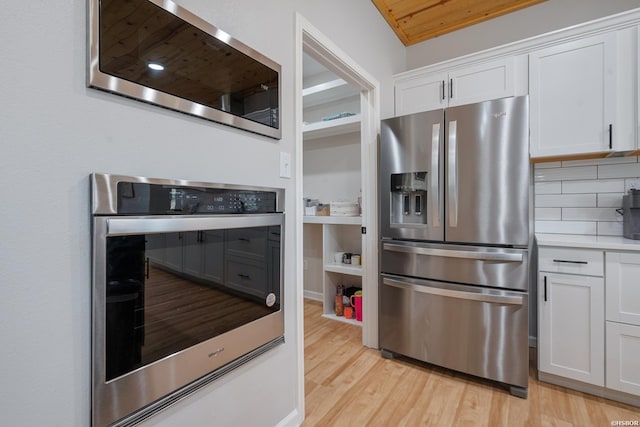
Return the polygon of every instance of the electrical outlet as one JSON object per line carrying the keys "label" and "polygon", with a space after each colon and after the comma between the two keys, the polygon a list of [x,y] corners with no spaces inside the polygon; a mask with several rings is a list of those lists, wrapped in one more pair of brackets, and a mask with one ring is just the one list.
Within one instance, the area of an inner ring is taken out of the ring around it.
{"label": "electrical outlet", "polygon": [[632,188],[636,189],[640,189],[640,178],[628,178],[626,179],[625,180],[625,192],[629,192],[627,191]]}

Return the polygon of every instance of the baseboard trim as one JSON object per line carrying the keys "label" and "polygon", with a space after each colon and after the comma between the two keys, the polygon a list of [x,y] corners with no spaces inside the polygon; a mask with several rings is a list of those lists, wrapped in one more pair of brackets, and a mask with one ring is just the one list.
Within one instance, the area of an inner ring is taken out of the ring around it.
{"label": "baseboard trim", "polygon": [[303,420],[299,418],[299,414],[297,409],[295,409],[291,412],[276,425],[276,427],[297,427],[301,425]]}
{"label": "baseboard trim", "polygon": [[538,372],[538,377],[540,381],[546,382],[585,393],[635,406],[640,407],[640,396],[637,396],[603,387],[590,384],[539,371]]}
{"label": "baseboard trim", "polygon": [[323,295],[321,292],[317,292],[308,290],[304,290],[303,294],[304,298],[309,299],[316,301],[323,302]]}

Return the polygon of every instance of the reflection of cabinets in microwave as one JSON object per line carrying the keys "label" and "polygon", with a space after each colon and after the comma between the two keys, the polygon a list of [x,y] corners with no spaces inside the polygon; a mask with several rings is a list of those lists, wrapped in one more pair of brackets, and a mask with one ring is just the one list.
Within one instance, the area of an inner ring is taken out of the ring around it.
{"label": "reflection of cabinets in microwave", "polygon": [[427,223],[427,218],[425,214],[425,205],[427,198],[427,172],[410,172],[408,173],[391,174],[391,226],[408,226],[406,225],[420,226]]}

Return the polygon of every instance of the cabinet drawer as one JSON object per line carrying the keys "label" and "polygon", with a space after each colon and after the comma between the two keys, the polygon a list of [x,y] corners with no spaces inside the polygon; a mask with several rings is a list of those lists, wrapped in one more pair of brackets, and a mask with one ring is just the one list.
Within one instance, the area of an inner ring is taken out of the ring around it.
{"label": "cabinet drawer", "polygon": [[594,276],[603,276],[604,272],[604,258],[603,251],[586,249],[566,248],[545,247],[539,249],[539,271],[553,272]]}
{"label": "cabinet drawer", "polygon": [[270,226],[268,229],[268,240],[271,241],[275,241],[280,242],[281,238],[281,230],[280,226]]}
{"label": "cabinet drawer", "polygon": [[265,266],[257,265],[247,262],[243,262],[236,259],[228,259],[226,264],[227,266],[227,276],[226,285],[238,291],[254,296],[264,298],[268,292],[268,280]]}
{"label": "cabinet drawer", "polygon": [[247,257],[255,259],[262,259],[266,256],[268,229],[267,227],[259,227],[253,228],[232,229],[227,231],[227,252],[235,255]]}

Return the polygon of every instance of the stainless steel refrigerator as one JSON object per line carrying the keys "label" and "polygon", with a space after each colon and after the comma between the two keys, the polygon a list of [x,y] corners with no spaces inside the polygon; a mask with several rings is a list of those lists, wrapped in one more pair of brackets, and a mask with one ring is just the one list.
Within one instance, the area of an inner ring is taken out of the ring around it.
{"label": "stainless steel refrigerator", "polygon": [[528,382],[528,317],[530,218],[530,195],[528,97],[514,97],[383,120],[381,124],[380,161],[380,344],[384,357],[402,355],[507,384],[513,394],[526,398]]}

